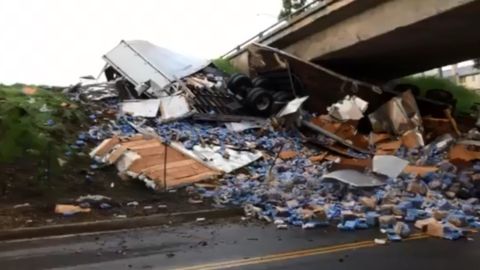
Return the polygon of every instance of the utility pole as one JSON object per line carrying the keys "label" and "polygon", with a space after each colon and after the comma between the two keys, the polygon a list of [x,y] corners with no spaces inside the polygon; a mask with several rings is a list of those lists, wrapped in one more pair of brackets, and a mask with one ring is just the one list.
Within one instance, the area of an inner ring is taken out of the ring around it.
{"label": "utility pole", "polygon": [[458,71],[457,64],[453,64],[452,66],[452,70],[453,74],[454,82],[458,84],[459,82]]}

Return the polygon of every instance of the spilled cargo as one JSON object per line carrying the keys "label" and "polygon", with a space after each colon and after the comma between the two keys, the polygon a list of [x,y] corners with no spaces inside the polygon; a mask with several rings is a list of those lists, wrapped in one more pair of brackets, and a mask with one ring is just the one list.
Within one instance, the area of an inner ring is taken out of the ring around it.
{"label": "spilled cargo", "polygon": [[[162,49],[155,56],[142,54],[142,60],[158,73],[149,77],[147,70],[141,73],[129,63],[114,61],[116,51],[134,44],[153,45],[141,42],[124,42],[106,55],[108,86],[98,90],[93,86],[79,86],[69,91],[73,99],[83,95],[88,103],[102,104],[103,109],[97,117],[104,117],[108,110],[113,117],[90,128],[89,137],[100,145],[90,154],[99,165],[115,165],[121,175],[133,181],[141,180],[159,192],[187,186],[193,201],[209,201],[216,207],[243,206],[246,215],[274,223],[279,230],[294,226],[308,229],[331,225],[346,231],[380,227],[390,241],[397,241],[408,237],[414,227],[425,230],[428,234],[448,239],[456,239],[479,227],[480,204],[476,198],[480,195],[480,144],[474,130],[468,132],[459,127],[452,115],[444,112],[445,117],[434,120],[431,116],[422,116],[414,94],[408,91],[390,97],[383,105],[371,98],[384,93],[380,87],[353,79],[270,47],[254,44],[248,48],[248,74],[225,74],[205,60],[194,61],[188,66],[188,57],[182,57],[178,68],[167,64],[179,55]],[[451,132],[432,137],[431,121],[443,121],[451,126]],[[153,64],[162,59],[162,65]]]}

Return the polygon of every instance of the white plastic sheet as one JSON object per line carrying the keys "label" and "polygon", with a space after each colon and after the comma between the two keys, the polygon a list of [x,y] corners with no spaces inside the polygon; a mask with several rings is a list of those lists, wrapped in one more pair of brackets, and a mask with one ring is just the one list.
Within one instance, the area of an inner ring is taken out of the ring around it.
{"label": "white plastic sheet", "polygon": [[330,115],[334,118],[340,120],[358,120],[364,117],[363,113],[367,110],[368,106],[367,102],[355,96],[346,96],[345,98],[327,108]]}
{"label": "white plastic sheet", "polygon": [[189,114],[191,110],[187,101],[185,97],[180,95],[175,95],[177,96],[172,96],[164,97],[160,99],[160,103],[161,119],[164,120],[178,119],[183,117]]}
{"label": "white plastic sheet", "polygon": [[409,163],[408,161],[399,158],[395,156],[387,155],[377,155],[373,157],[373,171],[377,173],[385,175],[391,178],[396,178],[405,168]]}
{"label": "white plastic sheet", "polygon": [[126,113],[130,114],[134,116],[145,117],[155,117],[157,116],[160,104],[160,99],[147,99],[145,100],[132,100],[124,101],[121,105],[121,109],[122,113],[126,114]]}
{"label": "white plastic sheet", "polygon": [[229,173],[245,166],[256,160],[260,159],[262,156],[261,152],[238,151],[231,149],[226,148],[225,152],[228,154],[228,159],[223,157],[219,150],[221,149],[219,146],[207,145],[204,147],[197,145],[193,147],[193,150],[186,149],[183,145],[179,143],[173,142],[171,146],[180,151],[201,162],[207,166],[224,172]]}
{"label": "white plastic sheet", "polygon": [[225,127],[226,126],[228,130],[236,132],[241,132],[250,129],[255,129],[264,127],[267,124],[266,121],[241,121],[242,122],[237,122],[225,123]]}
{"label": "white plastic sheet", "polygon": [[309,97],[308,96],[304,96],[306,97],[297,98],[293,100],[286,104],[284,108],[283,108],[277,113],[277,117],[281,117],[292,114],[298,111],[303,104]]}
{"label": "white plastic sheet", "polygon": [[354,170],[350,170],[339,170],[323,175],[322,179],[333,179],[350,185],[356,187],[372,187],[384,185],[384,183],[373,175],[367,175],[358,171]]}

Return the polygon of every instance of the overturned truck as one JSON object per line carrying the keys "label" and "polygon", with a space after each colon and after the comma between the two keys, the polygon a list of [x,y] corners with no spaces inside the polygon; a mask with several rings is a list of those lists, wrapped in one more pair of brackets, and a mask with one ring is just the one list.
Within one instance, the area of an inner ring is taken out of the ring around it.
{"label": "overturned truck", "polygon": [[215,206],[236,205],[245,207],[246,214],[273,222],[281,228],[291,225],[307,229],[336,223],[341,230],[352,230],[380,226],[392,241],[407,237],[411,222],[435,236],[456,239],[479,226],[480,164],[475,164],[480,158],[480,132],[466,122],[459,126],[452,114],[452,104],[417,97],[408,89],[382,87],[350,78],[268,46],[253,44],[247,49],[246,64],[241,73],[225,74],[209,61],[196,59],[177,54],[144,41],[123,41],[104,56],[107,82],[77,86],[71,93],[84,102],[99,102],[103,116],[109,115],[108,121],[91,128],[89,134],[100,143],[90,154],[98,163],[116,166],[120,175],[126,179],[139,179],[155,190],[164,191],[186,186],[194,198],[209,199]]}

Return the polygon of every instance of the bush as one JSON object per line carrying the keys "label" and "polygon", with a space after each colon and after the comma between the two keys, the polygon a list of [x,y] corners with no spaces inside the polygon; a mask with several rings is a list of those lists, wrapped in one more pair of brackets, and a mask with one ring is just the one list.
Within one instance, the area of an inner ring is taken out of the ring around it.
{"label": "bush", "polygon": [[400,80],[400,83],[407,83],[415,85],[420,89],[422,97],[426,92],[431,89],[443,89],[448,91],[452,93],[455,99],[457,99],[457,104],[456,108],[458,113],[465,114],[469,114],[474,103],[480,102],[480,96],[474,91],[457,84],[447,79],[435,77],[410,77]]}
{"label": "bush", "polygon": [[86,118],[80,109],[65,108],[65,105],[71,103],[59,92],[54,92],[46,89],[33,87],[34,93],[24,94],[24,85],[11,85],[13,86],[0,85],[0,163],[4,164],[6,163],[13,164],[20,160],[26,160],[34,162],[39,166],[38,170],[43,170],[46,166],[50,167],[52,164],[56,164],[59,153],[65,150],[68,142],[74,138],[69,125],[77,125]]}
{"label": "bush", "polygon": [[226,59],[220,58],[213,60],[213,64],[219,69],[224,72],[231,75],[231,74],[236,73],[238,72],[236,68]]}

